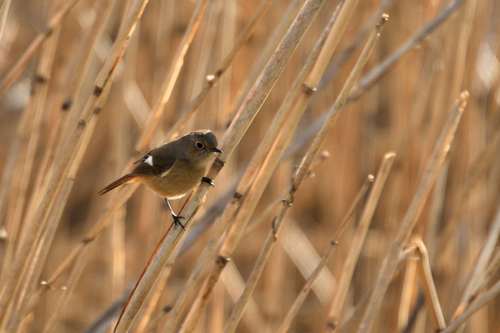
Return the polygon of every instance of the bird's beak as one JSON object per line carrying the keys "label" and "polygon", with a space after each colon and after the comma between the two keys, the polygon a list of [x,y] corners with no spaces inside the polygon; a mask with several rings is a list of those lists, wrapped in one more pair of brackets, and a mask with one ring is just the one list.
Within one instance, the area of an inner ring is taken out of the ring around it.
{"label": "bird's beak", "polygon": [[219,154],[223,152],[222,150],[216,147],[212,148],[209,150],[212,152],[219,153]]}

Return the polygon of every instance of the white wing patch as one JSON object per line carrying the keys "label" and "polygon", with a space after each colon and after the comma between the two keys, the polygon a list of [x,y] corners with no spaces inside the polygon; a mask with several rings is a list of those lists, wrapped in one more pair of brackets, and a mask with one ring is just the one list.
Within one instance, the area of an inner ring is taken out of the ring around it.
{"label": "white wing patch", "polygon": [[153,166],[153,157],[154,156],[150,155],[144,160],[145,163],[151,165],[149,166]]}

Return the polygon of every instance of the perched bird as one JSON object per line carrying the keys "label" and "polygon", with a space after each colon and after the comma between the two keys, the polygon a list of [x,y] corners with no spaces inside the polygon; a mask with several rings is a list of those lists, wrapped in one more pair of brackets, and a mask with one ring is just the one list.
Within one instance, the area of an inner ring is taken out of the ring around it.
{"label": "perched bird", "polygon": [[169,201],[170,199],[179,199],[196,186],[201,180],[212,184],[212,181],[204,176],[209,162],[214,153],[219,153],[223,152],[217,146],[217,138],[210,130],[203,130],[190,133],[150,151],[137,161],[135,162],[136,166],[132,171],[116,180],[97,193],[102,195],[124,184],[132,182],[138,182],[144,184],[162,197],[170,212],[176,226],[184,227],[181,222],[182,216],[176,215]]}

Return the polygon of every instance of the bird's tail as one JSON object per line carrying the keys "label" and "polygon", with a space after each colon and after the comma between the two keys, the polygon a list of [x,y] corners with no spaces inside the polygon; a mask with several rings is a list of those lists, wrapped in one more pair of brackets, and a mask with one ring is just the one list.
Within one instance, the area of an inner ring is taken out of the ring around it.
{"label": "bird's tail", "polygon": [[108,185],[102,189],[97,193],[100,195],[102,195],[120,186],[129,182],[135,178],[137,176],[133,174],[126,174]]}

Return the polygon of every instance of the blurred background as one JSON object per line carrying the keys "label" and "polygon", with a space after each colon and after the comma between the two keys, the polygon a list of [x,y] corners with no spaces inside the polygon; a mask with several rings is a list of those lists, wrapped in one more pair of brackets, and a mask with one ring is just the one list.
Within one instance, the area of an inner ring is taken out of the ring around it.
{"label": "blurred background", "polygon": [[[338,329],[344,332],[356,331],[382,262],[415,193],[437,138],[461,90],[469,90],[470,97],[448,157],[413,231],[426,245],[439,300],[447,323],[451,321],[488,240],[491,251],[481,292],[499,280],[498,226],[500,203],[500,2],[493,0],[444,1],[372,0],[359,2],[284,157],[269,182],[246,231],[202,313],[197,332],[220,332],[242,290],[278,209],[274,203],[286,197],[292,175],[349,74],[372,26],[383,11],[390,16],[361,76],[370,73],[431,22],[437,27],[395,60],[376,81],[337,115],[321,148],[322,153],[309,176],[297,192],[274,249],[238,328],[238,332],[276,332],[289,308],[333,239],[339,242],[290,327],[290,332],[320,332],[328,329],[328,313],[368,195],[363,191],[345,230],[337,240],[335,234],[370,174],[376,175],[385,154],[393,151],[396,155],[354,270]],[[44,247],[48,252],[14,332],[84,332],[114,304],[123,300],[172,222],[159,197],[141,186],[109,219],[113,222],[94,239],[84,239],[86,233],[108,212],[117,196],[98,196],[96,191],[125,172],[129,161],[152,147],[193,129],[210,128],[222,139],[242,100],[304,2],[275,0],[259,15],[252,32],[192,116],[176,127],[193,99],[206,88],[207,75],[214,74],[241,37],[260,5],[260,1],[230,0],[209,0],[183,61],[180,71],[148,147],[137,149],[138,140],[162,94],[166,76],[171,75],[197,5],[194,1],[150,0],[114,76],[108,99],[102,106],[95,127],[63,201],[59,217],[47,220],[54,234]],[[52,166],[54,155],[70,136],[91,123],[80,123],[74,130],[66,123],[75,110],[83,110],[97,74],[110,56],[128,7],[138,1],[79,0],[35,51],[10,86],[2,86],[0,98],[0,169],[2,176],[0,194],[0,262],[3,268],[1,278],[8,276],[9,246],[21,240],[26,221],[43,219],[29,214],[44,197],[36,197]],[[327,0],[320,9],[251,126],[226,164],[192,223],[207,226],[196,228],[174,266],[149,318],[138,331],[159,332],[165,318],[164,310],[175,303],[208,240],[216,236],[212,225],[233,195],[234,189],[338,2]],[[400,263],[376,320],[373,332],[430,332],[436,330],[422,280],[415,272],[419,260],[412,255]],[[48,23],[70,0],[2,1],[0,69],[2,81],[36,38],[43,35]],[[464,332],[500,332],[498,295],[469,319]],[[78,273],[70,268],[50,280],[70,252],[83,244],[89,248],[76,261],[86,261]],[[175,209],[182,209],[185,199],[175,202]],[[450,14],[436,22],[436,18],[448,9]]]}

